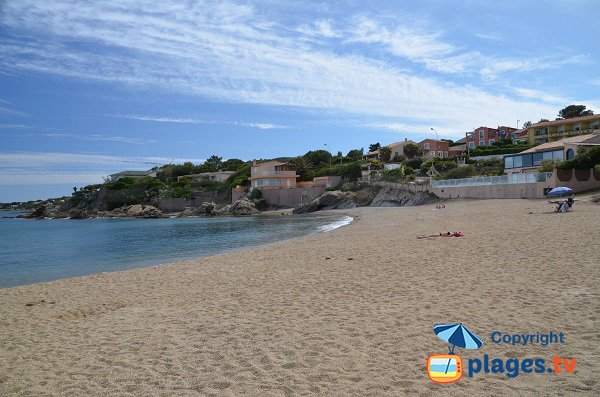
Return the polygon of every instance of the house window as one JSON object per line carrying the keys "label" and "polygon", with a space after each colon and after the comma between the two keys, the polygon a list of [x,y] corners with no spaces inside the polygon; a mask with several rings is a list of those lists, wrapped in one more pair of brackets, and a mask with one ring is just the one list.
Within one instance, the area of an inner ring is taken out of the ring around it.
{"label": "house window", "polygon": [[496,141],[494,139],[489,139],[489,145],[491,145]]}
{"label": "house window", "polygon": [[430,148],[430,144],[428,143],[424,143],[424,148],[425,150],[429,150]]}
{"label": "house window", "polygon": [[566,156],[567,160],[572,160],[574,157],[574,150],[572,149],[568,149],[566,153]]}
{"label": "house window", "polygon": [[446,150],[444,153],[444,157],[447,158],[448,158],[448,153]]}
{"label": "house window", "polygon": [[482,139],[484,138],[485,131],[484,130],[480,130],[479,133],[479,138]]}
{"label": "house window", "polygon": [[435,157],[435,151],[430,151],[429,154],[430,157]]}
{"label": "house window", "polygon": [[475,147],[475,143],[473,141],[469,141],[469,148],[473,148]]}
{"label": "house window", "polygon": [[485,140],[480,140],[479,142],[479,146],[485,146]]}
{"label": "house window", "polygon": [[438,151],[438,157],[443,158],[444,156],[443,155],[443,151]]}

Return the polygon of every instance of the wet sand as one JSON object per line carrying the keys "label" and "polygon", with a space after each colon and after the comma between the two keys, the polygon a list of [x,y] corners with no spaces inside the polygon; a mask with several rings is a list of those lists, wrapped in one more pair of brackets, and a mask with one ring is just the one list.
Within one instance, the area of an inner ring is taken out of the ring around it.
{"label": "wet sand", "polygon": [[[351,225],[326,233],[249,250],[161,266],[82,277],[0,290],[0,395],[248,396],[334,395],[338,396],[455,395],[597,395],[600,390],[600,227],[600,204],[577,203],[573,212],[564,214],[552,213],[553,205],[535,200],[448,201],[444,210],[432,210],[436,205],[407,208],[361,208],[342,212],[356,218]],[[481,350],[456,349],[463,358],[542,358],[550,361],[555,355],[578,359],[573,374],[523,374],[511,379],[504,374],[480,373],[451,385],[440,385],[429,381],[424,366],[429,355],[447,353],[447,345],[432,332],[433,324],[462,322],[484,340]],[[492,331],[507,333],[564,332],[566,342],[561,345],[516,347],[489,341]],[[466,237],[416,239],[416,235],[462,230]]]}

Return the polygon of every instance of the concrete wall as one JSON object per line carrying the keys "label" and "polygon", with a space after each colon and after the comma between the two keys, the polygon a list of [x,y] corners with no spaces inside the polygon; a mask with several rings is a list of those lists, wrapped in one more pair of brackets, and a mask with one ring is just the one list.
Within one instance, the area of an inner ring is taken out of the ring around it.
{"label": "concrete wall", "polygon": [[183,198],[161,198],[159,202],[158,206],[161,211],[166,212],[179,212],[184,210],[187,204],[187,200]]}
{"label": "concrete wall", "polygon": [[571,188],[576,193],[598,188],[600,188],[600,174],[593,169],[587,170],[559,170],[555,169],[553,173],[547,182],[548,186],[553,187],[565,186]]}
{"label": "concrete wall", "polygon": [[325,192],[326,188],[324,187],[315,187],[306,189],[300,188],[288,189],[266,190],[262,190],[262,198],[270,205],[285,207],[294,207],[305,202],[313,200]]}
{"label": "concrete wall", "polygon": [[474,186],[440,187],[431,189],[438,197],[445,198],[544,198],[545,189],[563,186],[571,188],[576,193],[598,188],[600,188],[600,173],[590,170],[555,170],[546,182],[537,182],[513,184],[482,185]]}
{"label": "concrete wall", "polygon": [[521,184],[506,184],[490,185],[468,186],[446,187],[434,188],[430,189],[439,197],[444,198],[502,198],[506,199],[517,198],[539,198],[543,197],[543,187],[538,188],[538,183],[523,183]]}

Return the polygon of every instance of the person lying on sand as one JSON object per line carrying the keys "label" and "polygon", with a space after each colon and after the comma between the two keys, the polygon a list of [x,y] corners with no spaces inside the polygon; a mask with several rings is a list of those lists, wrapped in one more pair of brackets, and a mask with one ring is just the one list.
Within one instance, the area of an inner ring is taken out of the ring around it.
{"label": "person lying on sand", "polygon": [[465,233],[458,231],[456,232],[452,232],[438,233],[430,235],[422,235],[416,237],[419,239],[425,238],[440,237],[463,237]]}

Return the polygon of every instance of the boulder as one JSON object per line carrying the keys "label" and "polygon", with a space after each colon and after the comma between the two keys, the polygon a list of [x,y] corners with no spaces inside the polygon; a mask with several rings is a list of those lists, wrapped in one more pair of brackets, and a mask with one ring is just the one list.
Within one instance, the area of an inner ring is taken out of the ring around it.
{"label": "boulder", "polygon": [[238,200],[231,205],[228,210],[228,214],[237,216],[242,215],[252,215],[261,213],[256,208],[254,203],[247,198],[243,197]]}
{"label": "boulder", "polygon": [[89,218],[89,214],[85,211],[77,209],[72,209],[68,212],[70,219],[85,219]]}
{"label": "boulder", "polygon": [[159,218],[163,216],[163,213],[157,208],[153,206],[147,205],[149,206],[143,206],[142,214],[141,216],[145,218]]}
{"label": "boulder", "polygon": [[427,193],[413,193],[406,189],[402,189],[386,187],[381,189],[373,199],[369,205],[372,207],[386,207],[409,206],[413,206],[420,205],[435,201],[435,198]]}
{"label": "boulder", "polygon": [[138,217],[142,216],[143,212],[143,206],[139,204],[135,205],[133,205],[126,209],[126,214],[129,216],[134,217]]}
{"label": "boulder", "polygon": [[342,209],[356,208],[358,206],[351,196],[353,196],[339,191],[329,191],[320,196],[308,203],[297,207],[293,211],[294,214],[300,214],[313,212],[321,210]]}

